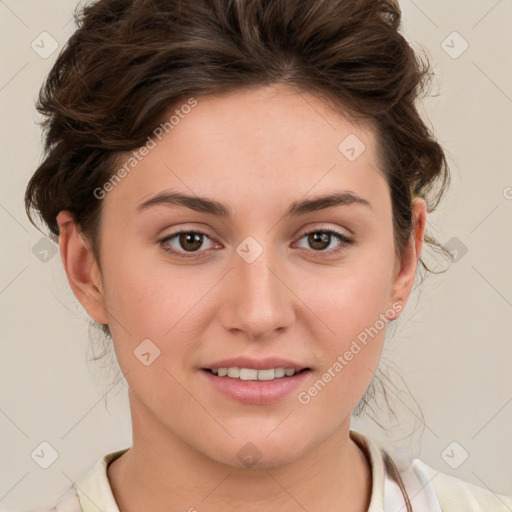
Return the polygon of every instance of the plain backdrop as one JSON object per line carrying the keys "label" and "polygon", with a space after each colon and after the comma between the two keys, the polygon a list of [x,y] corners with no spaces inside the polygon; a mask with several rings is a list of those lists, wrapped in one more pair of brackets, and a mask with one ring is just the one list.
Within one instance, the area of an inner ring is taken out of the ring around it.
{"label": "plain backdrop", "polygon": [[[430,276],[414,292],[403,317],[398,321],[382,358],[391,365],[386,374],[398,387],[388,394],[396,406],[397,417],[390,416],[384,407],[374,409],[385,430],[367,417],[354,422],[354,427],[374,436],[378,441],[406,457],[419,457],[434,468],[503,494],[512,494],[512,270],[512,173],[509,154],[512,136],[511,0],[402,0],[404,34],[415,48],[426,48],[436,75],[428,98],[422,102],[422,114],[446,150],[453,179],[451,188],[438,210],[429,216],[429,231],[456,253],[456,260],[445,274]],[[131,445],[131,432],[126,387],[121,384],[111,389],[109,372],[86,361],[90,354],[86,319],[67,283],[56,247],[30,224],[24,213],[23,197],[26,185],[42,156],[41,134],[33,104],[41,84],[74,27],[72,16],[76,0],[4,0],[0,2],[0,57],[1,153],[0,221],[2,232],[0,277],[1,349],[0,445],[1,449],[0,509],[20,509],[48,504],[106,453]],[[32,455],[43,447],[55,450],[57,459],[45,470]],[[436,266],[435,252],[425,258]]]}

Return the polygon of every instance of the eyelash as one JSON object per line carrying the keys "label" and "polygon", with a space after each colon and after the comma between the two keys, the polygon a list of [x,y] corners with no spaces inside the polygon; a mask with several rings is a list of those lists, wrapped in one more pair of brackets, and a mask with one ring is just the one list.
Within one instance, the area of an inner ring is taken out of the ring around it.
{"label": "eyelash", "polygon": [[[322,257],[326,254],[330,256],[334,256],[343,250],[347,246],[352,244],[354,241],[343,234],[331,229],[318,229],[302,233],[298,240],[300,240],[306,236],[316,233],[326,233],[332,235],[340,242],[340,246],[334,250],[312,250],[314,257]],[[180,230],[165,237],[160,242],[162,248],[165,252],[182,259],[197,258],[198,252],[192,252],[188,254],[177,251],[166,246],[166,242],[176,237],[181,234],[199,234],[211,239],[207,234],[201,231],[193,230]],[[203,252],[208,252],[214,249],[211,249]]]}

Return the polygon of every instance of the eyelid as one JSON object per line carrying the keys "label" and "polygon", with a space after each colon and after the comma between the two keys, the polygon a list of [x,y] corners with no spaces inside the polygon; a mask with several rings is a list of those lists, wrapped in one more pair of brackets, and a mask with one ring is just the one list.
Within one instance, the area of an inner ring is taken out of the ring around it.
{"label": "eyelid", "polygon": [[[165,243],[181,234],[186,233],[193,233],[201,235],[211,240],[214,245],[220,245],[209,234],[204,231],[200,229],[181,228],[177,231],[171,233],[164,236],[158,241],[160,246],[164,246]],[[163,248],[164,252],[171,254],[178,255],[176,256],[185,258],[194,257],[198,257],[213,250],[214,249],[209,249],[192,252],[189,253],[173,249],[169,249]]]}
{"label": "eyelid", "polygon": [[321,258],[328,259],[329,257],[334,258],[338,256],[342,252],[347,249],[348,246],[354,245],[355,239],[351,236],[349,236],[339,230],[328,227],[314,227],[300,232],[297,242],[298,242],[307,235],[315,233],[327,233],[338,240],[339,244],[336,248],[327,250],[319,250],[305,249],[308,253],[308,254],[314,258]]}
{"label": "eyelid", "polygon": [[[195,233],[203,235],[213,241],[217,241],[220,237],[207,227],[203,227],[201,224],[200,227],[190,226],[179,224],[179,227],[169,227],[161,231],[166,234],[157,236],[157,242],[161,242],[167,239],[172,238],[182,233]],[[167,232],[167,229],[176,229],[173,231]]]}
{"label": "eyelid", "polygon": [[347,233],[344,233],[342,229],[337,227],[335,228],[329,226],[323,225],[325,226],[314,226],[310,228],[306,228],[303,230],[299,231],[298,238],[302,238],[305,235],[317,232],[329,232],[337,234],[349,240],[353,240],[353,236]]}
{"label": "eyelid", "polygon": [[[335,229],[330,227],[320,226],[316,227],[305,228],[298,232],[300,233],[293,238],[297,238],[295,244],[307,235],[320,232],[327,233],[338,239],[340,245],[337,249],[323,250],[316,251],[311,249],[303,249],[315,255],[313,257],[322,257],[335,256],[345,248],[355,242],[353,236],[343,233],[339,227]],[[164,236],[158,241],[161,247],[167,241],[174,238],[183,233],[193,233],[201,235],[209,239],[215,244],[220,244],[211,235],[202,228],[198,229],[191,227],[185,227]],[[199,258],[215,249],[209,249],[189,252],[189,253],[177,250],[163,248],[164,252],[183,258]]]}

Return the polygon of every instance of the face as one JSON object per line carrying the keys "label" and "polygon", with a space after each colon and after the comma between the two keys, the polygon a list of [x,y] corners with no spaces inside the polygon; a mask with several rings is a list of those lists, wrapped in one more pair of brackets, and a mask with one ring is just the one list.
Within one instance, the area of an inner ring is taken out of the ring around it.
{"label": "face", "polygon": [[[83,297],[82,303],[96,320],[109,323],[118,360],[129,386],[132,414],[139,427],[162,433],[219,462],[242,467],[244,450],[257,450],[260,467],[287,463],[321,445],[336,432],[348,431],[351,413],[370,383],[381,354],[386,320],[397,319],[410,290],[416,259],[407,268],[396,258],[389,187],[378,165],[374,132],[351,124],[313,96],[283,87],[259,87],[216,96],[197,97],[197,103],[148,153],[102,200],[101,241],[101,276],[93,264],[92,279],[98,286],[94,306]],[[236,376],[235,367],[247,368],[238,379],[211,373],[220,366]],[[281,377],[282,371],[274,368],[295,368],[296,375]],[[339,200],[314,203],[317,198],[336,194]],[[173,194],[192,196],[192,200],[178,199]]]}

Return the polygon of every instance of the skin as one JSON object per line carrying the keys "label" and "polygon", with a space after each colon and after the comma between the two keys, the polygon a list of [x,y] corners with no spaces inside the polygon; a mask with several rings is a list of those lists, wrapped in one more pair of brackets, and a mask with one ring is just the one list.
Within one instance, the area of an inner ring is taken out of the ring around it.
{"label": "skin", "polygon": [[[415,227],[403,258],[397,258],[394,243],[390,191],[377,160],[375,136],[371,128],[354,125],[314,96],[282,86],[248,88],[231,93],[197,98],[199,104],[104,198],[101,225],[101,270],[68,211],[59,213],[61,258],[72,290],[92,319],[110,326],[119,363],[128,383],[133,430],[133,447],[108,467],[108,477],[121,511],[206,510],[336,510],[367,511],[371,488],[371,473],[366,456],[349,435],[351,413],[367,389],[381,356],[385,332],[383,328],[308,404],[299,403],[296,392],[271,405],[248,405],[226,398],[206,383],[199,369],[218,359],[242,355],[261,357],[269,355],[291,358],[313,369],[300,391],[307,390],[349,347],[354,339],[398,303],[403,309],[411,291],[425,233],[426,203],[417,197],[412,204]],[[166,189],[207,197],[228,205],[235,217],[226,219],[174,205],[162,204],[137,212],[138,204]],[[367,200],[371,206],[356,204],[337,206],[293,218],[284,218],[284,211],[295,200],[347,189]],[[301,234],[331,228],[355,241],[343,247],[334,236],[326,241],[323,252]],[[164,243],[160,241],[182,228],[207,233],[195,254],[176,237]],[[367,148],[352,162],[337,149],[348,134],[355,134]],[[147,337],[160,349],[160,356],[146,367],[133,352]],[[264,250],[254,262],[248,264],[235,250],[250,235]],[[257,465],[248,469],[236,455],[248,441],[262,453]],[[164,246],[195,257],[185,260],[165,252]],[[339,248],[339,254],[325,255]]]}

